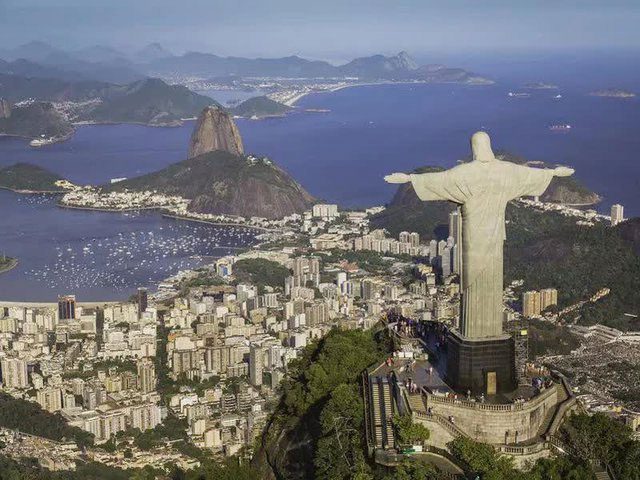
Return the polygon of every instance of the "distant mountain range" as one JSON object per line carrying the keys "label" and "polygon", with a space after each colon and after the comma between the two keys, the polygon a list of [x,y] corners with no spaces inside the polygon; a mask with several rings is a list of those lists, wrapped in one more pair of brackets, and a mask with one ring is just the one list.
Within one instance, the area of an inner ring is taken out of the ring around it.
{"label": "distant mountain range", "polygon": [[183,74],[207,78],[234,75],[245,77],[325,78],[352,78],[365,81],[388,80],[410,80],[436,82],[477,83],[493,83],[487,79],[458,68],[449,68],[442,65],[433,65],[419,66],[405,51],[393,56],[375,55],[355,59],[343,65],[336,66],[324,61],[314,61],[295,56],[279,58],[261,58],[251,59],[239,57],[222,57],[206,53],[190,52],[183,55],[160,58],[146,65],[147,72],[156,76]]}
{"label": "distant mountain range", "polygon": [[[415,81],[481,84],[491,82],[461,69],[435,65],[419,66],[405,51],[393,56],[376,55],[358,58],[339,66],[322,61],[309,60],[296,56],[277,58],[261,58],[223,57],[207,53],[192,52],[176,56],[156,42],[134,52],[122,52],[113,48],[99,45],[72,51],[63,50],[41,42],[31,42],[16,48],[0,50],[0,97],[13,104],[24,101],[55,102],[65,120],[72,122],[119,123],[138,123],[154,125],[174,125],[184,118],[196,117],[205,106],[217,104],[214,100],[194,92],[181,85],[168,85],[194,78],[208,79],[219,78],[251,79],[257,77],[322,80],[349,79],[353,81]],[[259,97],[236,107],[233,112],[237,116],[256,117],[285,114],[289,108],[265,97]],[[35,121],[31,133],[42,130],[45,123],[54,126],[59,123],[48,118],[36,119],[34,115],[41,110],[35,109],[27,116]]]}
{"label": "distant mountain range", "polygon": [[205,106],[218,104],[212,99],[196,93],[181,85],[170,85],[159,79],[148,78],[124,85],[120,85],[91,81],[74,82],[62,80],[39,78],[0,74],[0,97],[8,100],[13,103],[28,99],[44,102],[86,102],[67,110],[67,119],[74,122],[103,123],[139,123],[153,125],[170,125],[178,123],[182,118],[194,118]]}
{"label": "distant mountain range", "polygon": [[48,78],[84,80],[97,80],[112,83],[128,83],[149,76],[164,77],[195,76],[203,79],[233,75],[249,77],[328,78],[356,77],[362,80],[418,80],[438,82],[484,83],[490,81],[461,69],[435,65],[419,66],[405,51],[393,56],[376,55],[358,58],[342,65],[336,66],[324,61],[310,60],[295,56],[272,58],[223,57],[209,53],[191,52],[176,56],[156,42],[137,51],[125,53],[110,47],[98,45],[74,51],[62,50],[42,42],[31,42],[16,48],[0,50],[0,72]]}

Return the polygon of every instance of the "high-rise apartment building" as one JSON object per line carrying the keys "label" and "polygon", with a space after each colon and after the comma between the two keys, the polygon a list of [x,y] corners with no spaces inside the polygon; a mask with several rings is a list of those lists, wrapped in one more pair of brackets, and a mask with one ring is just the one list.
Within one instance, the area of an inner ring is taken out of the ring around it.
{"label": "high-rise apartment building", "polygon": [[442,272],[442,277],[445,278],[451,275],[452,271],[452,266],[451,262],[452,254],[451,248],[447,246],[442,251],[440,258],[440,265]]}
{"label": "high-rise apartment building", "polygon": [[141,318],[143,313],[146,311],[148,304],[148,293],[146,288],[140,287],[137,291],[137,300],[138,314],[138,318]]}
{"label": "high-rise apartment building", "polygon": [[44,410],[51,412],[55,412],[61,410],[63,405],[62,402],[62,390],[59,388],[52,387],[48,387],[37,391],[36,398],[37,401]]}
{"label": "high-rise apartment building", "polygon": [[523,315],[526,317],[530,317],[539,316],[541,311],[541,297],[540,292],[536,291],[528,291],[523,294],[523,299],[522,303],[523,309]]}
{"label": "high-rise apartment building", "polygon": [[454,239],[454,244],[461,244],[462,216],[460,211],[461,210],[457,209],[449,213],[449,236]]}
{"label": "high-rise apartment building", "polygon": [[410,243],[412,247],[418,247],[420,244],[420,237],[419,233],[415,232],[411,232],[409,235],[409,243]]}
{"label": "high-rise apartment building", "polygon": [[132,427],[143,431],[154,428],[161,423],[161,419],[160,406],[153,404],[144,404],[132,406],[130,415]]}
{"label": "high-rise apartment building", "polygon": [[28,370],[26,361],[18,358],[3,358],[0,363],[0,367],[2,372],[2,383],[5,388],[28,388]]}
{"label": "high-rise apartment building", "polygon": [[556,289],[552,288],[549,288],[540,290],[540,311],[543,312],[547,307],[558,304],[558,293]]}
{"label": "high-rise apartment building", "polygon": [[611,225],[614,226],[624,221],[624,208],[622,205],[618,204],[614,204],[611,208]]}
{"label": "high-rise apartment building", "polygon": [[75,309],[76,299],[74,295],[62,295],[58,297],[58,316],[59,320],[64,320],[75,319]]}
{"label": "high-rise apartment building", "polygon": [[429,246],[429,256],[432,261],[437,257],[438,247],[438,243],[435,239],[430,241]]}
{"label": "high-rise apartment building", "polygon": [[328,221],[333,219],[339,216],[338,210],[338,206],[335,204],[317,204],[312,207],[312,216],[315,218],[320,218],[323,220]]}
{"label": "high-rise apartment building", "polygon": [[137,364],[138,382],[138,386],[142,393],[149,393],[156,390],[156,381],[155,364],[151,358],[144,358],[139,360]]}
{"label": "high-rise apartment building", "polygon": [[262,346],[255,344],[250,345],[249,367],[249,371],[250,383],[254,386],[258,386],[262,385],[263,381],[264,353]]}

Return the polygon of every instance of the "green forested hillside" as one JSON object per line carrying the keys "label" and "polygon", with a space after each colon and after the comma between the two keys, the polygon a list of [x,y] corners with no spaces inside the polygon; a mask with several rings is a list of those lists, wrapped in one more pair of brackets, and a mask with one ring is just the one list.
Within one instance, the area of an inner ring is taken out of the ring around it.
{"label": "green forested hillside", "polygon": [[64,190],[55,183],[63,178],[43,168],[35,165],[24,163],[19,163],[4,168],[0,168],[0,188],[4,188],[17,191],[48,192],[60,192]]}
{"label": "green forested hillside", "polygon": [[212,98],[197,94],[180,85],[169,85],[159,79],[146,79],[123,86],[111,86],[100,105],[84,114],[79,120],[98,122],[113,122],[155,124],[160,125],[178,121],[183,118],[191,118],[197,116],[204,107],[217,103]]}
{"label": "green forested hillside", "polygon": [[24,433],[41,436],[53,440],[60,440],[65,439],[74,441],[80,446],[93,445],[93,435],[79,428],[68,426],[65,420],[58,414],[53,414],[41,409],[39,405],[28,401],[14,398],[5,393],[0,393],[0,426],[18,430]]}
{"label": "green forested hillside", "polygon": [[[283,385],[283,397],[281,403],[270,422],[264,435],[254,464],[263,473],[263,477],[333,479],[352,478],[357,474],[370,471],[364,448],[364,414],[361,390],[361,374],[370,364],[382,360],[393,348],[385,330],[375,334],[371,331],[345,331],[333,330],[324,338],[306,348],[302,356],[290,364],[288,376]],[[342,448],[335,448],[338,441]]]}

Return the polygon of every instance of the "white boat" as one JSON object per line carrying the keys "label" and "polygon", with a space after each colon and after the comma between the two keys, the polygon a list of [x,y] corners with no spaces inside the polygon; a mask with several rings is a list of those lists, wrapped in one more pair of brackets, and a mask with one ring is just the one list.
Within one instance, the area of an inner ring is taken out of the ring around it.
{"label": "white boat", "polygon": [[549,126],[550,131],[560,131],[558,132],[570,131],[572,127],[570,124],[557,124]]}
{"label": "white boat", "polygon": [[55,142],[52,138],[37,138],[30,141],[29,145],[32,147],[38,148],[44,146],[45,146]]}

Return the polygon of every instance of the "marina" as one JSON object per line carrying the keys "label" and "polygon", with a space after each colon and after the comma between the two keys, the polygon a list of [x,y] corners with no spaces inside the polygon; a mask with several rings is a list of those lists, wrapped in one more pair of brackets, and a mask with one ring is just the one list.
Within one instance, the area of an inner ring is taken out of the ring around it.
{"label": "marina", "polygon": [[6,191],[0,191],[0,214],[14,227],[0,232],[0,244],[20,261],[16,267],[0,275],[0,300],[52,301],[59,295],[73,290],[82,301],[106,301],[126,298],[139,286],[148,286],[153,289],[161,280],[182,270],[196,268],[210,260],[255,244],[255,230],[237,226],[221,226],[168,219],[157,212],[138,212],[114,213],[61,209],[56,204],[57,197],[52,195],[33,195],[25,196]]}

